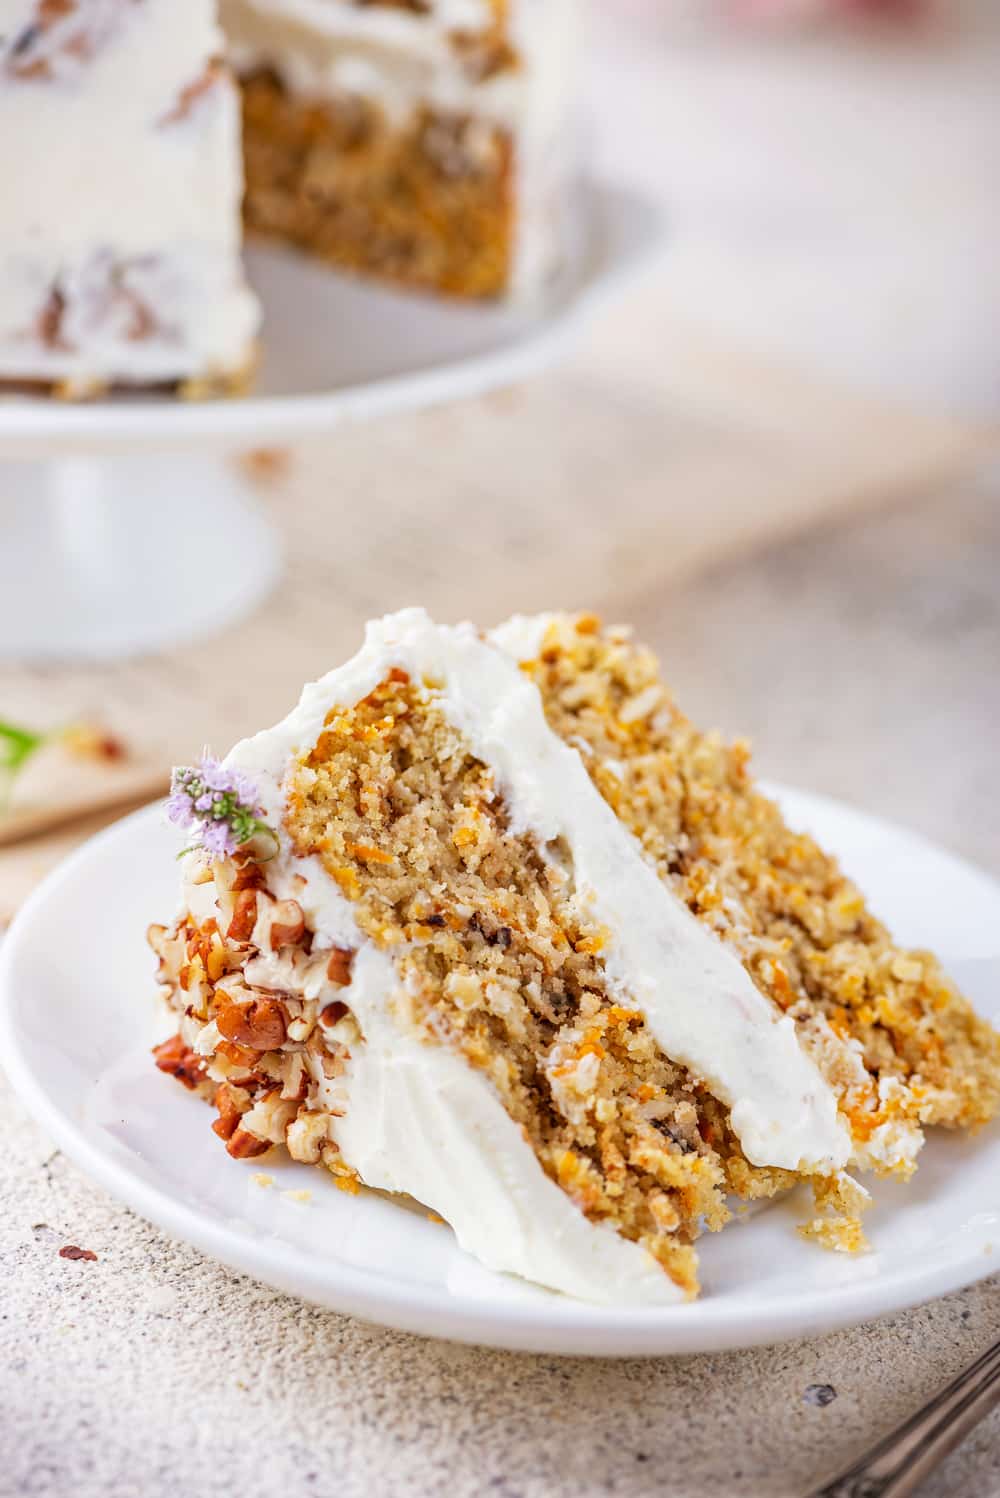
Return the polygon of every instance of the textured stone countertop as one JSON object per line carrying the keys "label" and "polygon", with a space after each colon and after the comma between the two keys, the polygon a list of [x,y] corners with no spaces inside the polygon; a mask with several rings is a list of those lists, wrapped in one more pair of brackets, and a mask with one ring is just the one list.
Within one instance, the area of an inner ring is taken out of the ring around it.
{"label": "textured stone countertop", "polygon": [[[553,1495],[799,1495],[908,1412],[1000,1335],[1000,1280],[889,1319],[822,1339],[727,1355],[607,1363],[505,1354],[422,1341],[317,1310],[236,1275],[166,1237],[114,1202],[67,1163],[6,1093],[0,1100],[6,1146],[0,1161],[0,1389],[0,1493],[157,1498],[189,1493],[365,1495],[531,1498]],[[1000,483],[989,478],[787,543],[635,604],[636,623],[658,646],[679,696],[695,717],[754,735],[759,769],[899,818],[1000,874],[1000,800],[996,793],[1000,723]],[[1000,1494],[1000,1414],[985,1422],[926,1486],[926,1496]],[[68,1262],[57,1254],[66,1242],[93,1249],[97,1262]]]}

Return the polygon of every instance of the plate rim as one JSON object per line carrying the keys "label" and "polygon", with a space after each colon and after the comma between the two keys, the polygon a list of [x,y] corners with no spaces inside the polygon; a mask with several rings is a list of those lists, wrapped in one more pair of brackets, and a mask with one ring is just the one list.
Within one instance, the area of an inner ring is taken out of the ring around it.
{"label": "plate rim", "polygon": [[[552,1315],[544,1300],[521,1305],[504,1301],[496,1312],[487,1299],[470,1302],[436,1286],[416,1287],[389,1274],[334,1260],[317,1260],[286,1240],[241,1234],[132,1172],[126,1163],[101,1148],[51,1096],[19,1046],[14,1016],[17,967],[23,945],[28,946],[35,917],[101,846],[114,842],[161,815],[159,799],[121,818],[88,839],[57,865],[23,903],[0,946],[0,1063],[18,1099],[69,1159],[114,1196],[172,1237],[191,1244],[231,1269],[301,1299],[393,1329],[459,1342],[549,1355],[622,1356],[667,1356],[738,1349],[818,1335],[898,1312],[985,1279],[1000,1269],[1000,1258],[972,1233],[966,1254],[928,1268],[918,1263],[896,1273],[888,1284],[878,1278],[795,1294],[778,1308],[730,1307],[722,1297],[662,1308],[595,1306],[552,1296],[552,1302],[563,1314]],[[978,866],[900,825],[835,798],[782,784],[760,782],[767,794],[792,796],[801,804],[822,803],[885,832],[923,845],[938,858],[946,858],[994,892],[1000,906],[1000,881]],[[567,1305],[587,1319],[569,1320]]]}

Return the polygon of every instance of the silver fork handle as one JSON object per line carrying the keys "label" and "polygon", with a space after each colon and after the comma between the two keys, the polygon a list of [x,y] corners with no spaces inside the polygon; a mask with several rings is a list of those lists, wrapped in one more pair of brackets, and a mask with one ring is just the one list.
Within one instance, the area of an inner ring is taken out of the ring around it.
{"label": "silver fork handle", "polygon": [[843,1474],[815,1491],[809,1498],[906,1498],[985,1415],[1000,1402],[1000,1343],[996,1344],[913,1416],[888,1435]]}

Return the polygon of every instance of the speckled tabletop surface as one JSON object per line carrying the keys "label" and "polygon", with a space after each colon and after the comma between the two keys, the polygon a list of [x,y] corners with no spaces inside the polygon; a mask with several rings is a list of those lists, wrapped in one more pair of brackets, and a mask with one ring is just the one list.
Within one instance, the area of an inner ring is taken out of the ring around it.
{"label": "speckled tabletop surface", "polygon": [[[369,1495],[575,1495],[799,1495],[853,1456],[1000,1336],[1000,1279],[881,1322],[810,1342],[726,1355],[605,1363],[503,1354],[418,1340],[317,1310],[244,1279],[165,1237],[113,1201],[59,1155],[8,1094],[0,1093],[5,1149],[0,1160],[0,1493],[157,1498],[186,1493]],[[635,622],[658,646],[679,696],[694,716],[754,735],[759,769],[896,817],[1000,873],[1000,802],[994,793],[1000,720],[1000,479],[995,475],[720,567],[669,594],[635,600]],[[985,1422],[925,1487],[926,1496],[1000,1494],[1000,1414]],[[58,1255],[67,1242],[93,1250],[97,1261],[70,1262]]]}

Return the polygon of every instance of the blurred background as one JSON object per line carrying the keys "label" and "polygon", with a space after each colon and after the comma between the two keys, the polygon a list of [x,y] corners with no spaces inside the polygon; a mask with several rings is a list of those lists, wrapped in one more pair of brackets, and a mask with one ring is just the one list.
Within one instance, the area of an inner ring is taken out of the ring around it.
{"label": "blurred background", "polygon": [[664,194],[671,206],[675,232],[669,281],[669,302],[758,347],[789,355],[865,388],[994,416],[999,395],[1000,286],[995,251],[1000,223],[1000,135],[996,123],[1000,70],[1000,8],[991,0],[620,0],[599,9],[592,83],[602,166]]}

